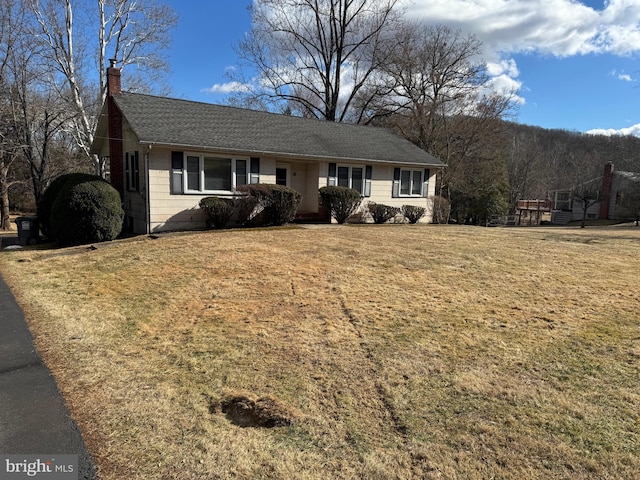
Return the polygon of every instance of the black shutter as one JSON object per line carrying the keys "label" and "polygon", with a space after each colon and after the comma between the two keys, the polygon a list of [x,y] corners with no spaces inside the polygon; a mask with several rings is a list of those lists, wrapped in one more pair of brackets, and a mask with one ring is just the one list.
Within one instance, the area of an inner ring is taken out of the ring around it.
{"label": "black shutter", "polygon": [[366,197],[370,197],[371,195],[372,173],[372,166],[370,165],[366,165],[365,168],[365,174],[364,195]]}
{"label": "black shutter", "polygon": [[183,194],[183,179],[184,157],[184,153],[180,151],[173,151],[171,155],[171,171],[170,186],[172,194]]}
{"label": "black shutter", "polygon": [[125,183],[126,183],[125,187],[127,191],[131,190],[131,167],[132,169],[131,163],[132,159],[130,153],[126,151],[125,158]]}
{"label": "black shutter", "polygon": [[250,157],[250,175],[249,184],[256,184],[260,183],[260,158],[256,157]]}
{"label": "black shutter", "polygon": [[335,163],[329,163],[328,166],[328,172],[327,185],[330,186],[336,186],[337,184],[337,164]]}
{"label": "black shutter", "polygon": [[399,197],[400,189],[400,183],[401,169],[399,168],[394,168],[394,172],[392,188],[392,197],[397,198],[395,197]]}
{"label": "black shutter", "polygon": [[139,180],[139,155],[138,151],[135,151],[134,156],[133,175],[133,186],[135,191],[138,192],[140,191]]}

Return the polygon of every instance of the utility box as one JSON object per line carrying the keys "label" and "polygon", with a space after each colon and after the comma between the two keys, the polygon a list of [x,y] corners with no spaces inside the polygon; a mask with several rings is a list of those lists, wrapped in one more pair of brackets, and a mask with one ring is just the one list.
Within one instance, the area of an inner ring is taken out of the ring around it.
{"label": "utility box", "polygon": [[16,221],[18,232],[18,238],[20,245],[26,246],[27,245],[34,245],[38,243],[39,239],[39,222],[38,217],[32,217],[23,216],[16,218],[15,223]]}

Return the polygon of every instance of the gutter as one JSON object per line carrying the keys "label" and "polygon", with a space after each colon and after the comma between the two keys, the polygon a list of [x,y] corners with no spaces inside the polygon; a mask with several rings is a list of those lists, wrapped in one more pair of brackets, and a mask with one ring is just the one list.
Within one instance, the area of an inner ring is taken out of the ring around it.
{"label": "gutter", "polygon": [[147,145],[176,150],[177,149],[234,154],[246,156],[267,156],[293,160],[306,160],[336,162],[353,162],[382,164],[405,165],[415,165],[425,167],[445,168],[446,164],[437,160],[438,163],[430,162],[415,162],[388,160],[384,160],[365,158],[343,157],[338,157],[280,152],[276,152],[252,150],[238,150],[229,148],[200,146],[192,145],[170,143],[160,143],[139,141],[141,145]]}

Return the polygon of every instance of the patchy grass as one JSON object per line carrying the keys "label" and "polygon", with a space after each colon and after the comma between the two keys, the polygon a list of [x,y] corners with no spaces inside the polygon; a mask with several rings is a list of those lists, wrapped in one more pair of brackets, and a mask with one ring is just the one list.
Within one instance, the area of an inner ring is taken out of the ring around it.
{"label": "patchy grass", "polygon": [[579,229],[558,228],[510,229],[385,225],[322,228],[221,231],[133,239],[101,245],[95,250],[79,247],[49,251],[3,252],[0,267],[26,311],[41,354],[52,369],[100,469],[101,479],[291,478],[446,479],[526,478],[633,478],[640,469],[640,303],[637,280],[640,269],[640,230],[622,227]]}

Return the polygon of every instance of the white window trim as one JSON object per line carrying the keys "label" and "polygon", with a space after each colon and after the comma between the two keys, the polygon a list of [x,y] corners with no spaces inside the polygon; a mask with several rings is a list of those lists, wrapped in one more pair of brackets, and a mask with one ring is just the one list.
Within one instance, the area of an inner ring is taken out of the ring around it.
{"label": "white window trim", "polygon": [[[250,169],[251,161],[249,157],[239,156],[226,156],[214,154],[205,154],[193,152],[184,152],[183,157],[183,169],[182,173],[183,191],[186,194],[232,194],[239,185],[237,183],[237,169],[236,165],[237,161],[245,161],[247,182],[250,183]],[[224,160],[230,159],[232,163],[231,168],[231,190],[206,190],[202,188],[200,190],[188,189],[187,157],[198,157],[199,161],[199,186],[204,187],[205,183],[204,164],[204,158],[216,158]]]}
{"label": "white window trim", "polygon": [[[423,193],[422,189],[425,182],[425,173],[424,169],[421,170],[417,169],[400,168],[400,177],[398,189],[398,197],[407,198],[419,198],[423,197]],[[414,182],[414,174],[416,173],[420,174],[421,178],[420,186],[421,186],[419,193],[402,194],[402,174],[407,171],[410,172],[409,188],[411,193]]]}

